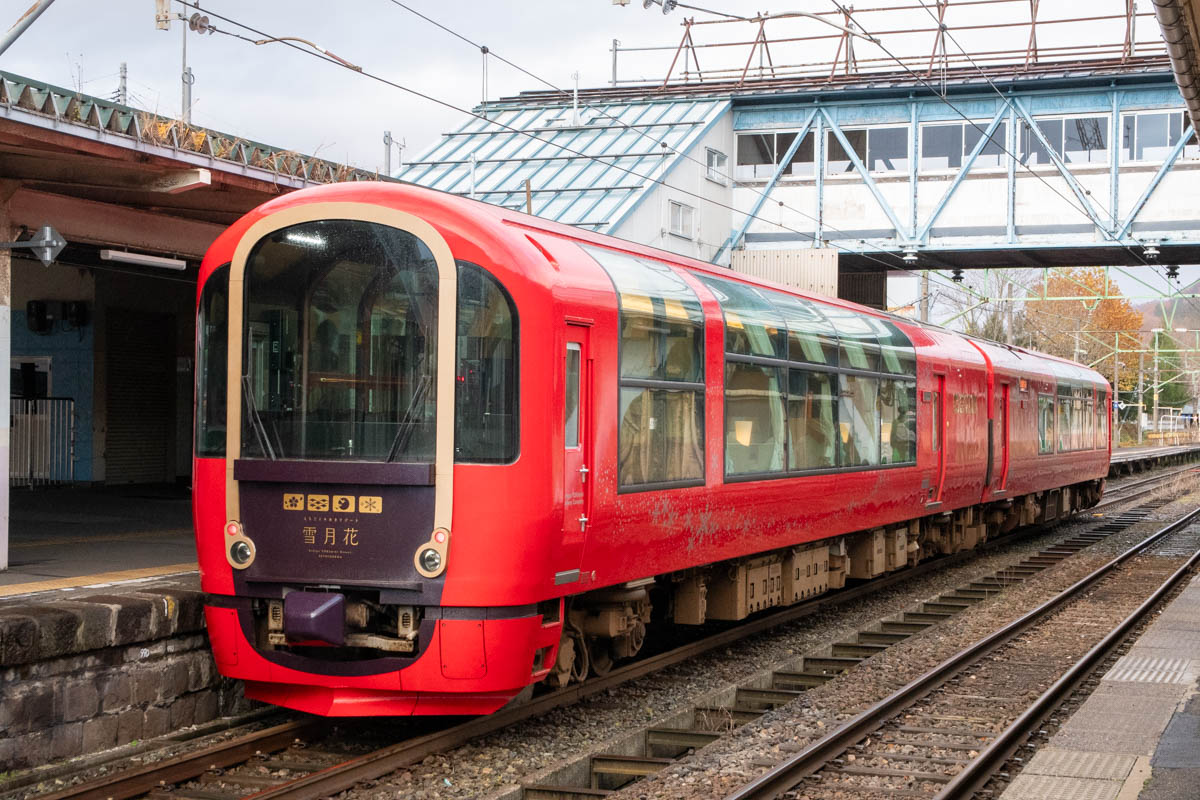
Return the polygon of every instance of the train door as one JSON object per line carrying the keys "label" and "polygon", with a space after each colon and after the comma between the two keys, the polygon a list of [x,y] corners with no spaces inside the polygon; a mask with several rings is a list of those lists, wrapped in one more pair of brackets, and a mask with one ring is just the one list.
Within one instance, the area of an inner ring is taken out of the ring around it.
{"label": "train door", "polygon": [[948,445],[945,441],[948,421],[945,412],[946,390],[946,374],[935,374],[936,387],[929,399],[931,404],[930,423],[930,447],[936,462],[936,469],[933,484],[929,489],[928,505],[939,505],[942,500],[946,469],[945,453]]}
{"label": "train door", "polygon": [[589,329],[586,325],[568,324],[566,328],[565,347],[563,357],[565,384],[564,408],[563,555],[564,572],[559,572],[555,579],[561,584],[578,579],[578,570],[591,510],[592,485],[591,442],[592,386],[591,361],[589,355]]}
{"label": "train door", "polygon": [[1000,438],[999,459],[999,479],[995,488],[995,493],[1003,493],[1007,488],[1007,479],[1009,470],[1010,420],[1011,396],[1010,391],[1011,383],[1006,381],[1001,384],[1000,399],[1000,417],[998,423],[998,434]]}

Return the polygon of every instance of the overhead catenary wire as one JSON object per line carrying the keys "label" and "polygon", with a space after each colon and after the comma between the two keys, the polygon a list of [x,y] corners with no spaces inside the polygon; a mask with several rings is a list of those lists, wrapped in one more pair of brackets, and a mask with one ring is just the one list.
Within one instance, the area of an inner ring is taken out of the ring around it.
{"label": "overhead catenary wire", "polygon": [[[289,41],[278,42],[310,57],[319,59],[341,68],[451,110],[474,118],[497,127],[559,149],[583,159],[598,161],[595,157],[560,143],[539,136],[534,132],[523,130],[459,106],[451,102],[404,85],[366,69],[354,70],[334,59]],[[669,188],[681,194],[739,214],[747,213],[736,207],[616,164],[606,165],[638,179]],[[271,34],[216,12],[207,6],[203,13],[255,34],[260,37],[275,38]],[[864,257],[879,264],[885,269],[897,269],[907,272],[912,272],[903,267],[890,264],[872,254],[830,242],[834,247],[845,252]],[[760,216],[747,214],[751,218],[767,223],[811,241],[816,241],[815,235]],[[229,35],[250,43],[256,41],[244,35],[220,29],[213,29],[219,33]],[[199,9],[198,5],[188,0],[176,0],[186,7]],[[883,252],[897,261],[903,263],[897,254]]]}
{"label": "overhead catenary wire", "polygon": [[[362,76],[451,110],[474,118],[499,128],[551,146],[584,159],[598,161],[594,157],[567,146],[463,108],[443,99],[404,85],[366,69],[352,69],[336,59],[289,41],[280,41],[280,43],[310,57],[319,59]],[[749,214],[733,206],[624,167],[612,165],[620,171],[637,178],[672,189],[684,195],[774,226],[811,241],[816,241],[815,235],[754,214]],[[891,256],[898,263],[890,264],[870,253],[829,242],[835,249],[863,257],[880,265],[886,270],[892,270],[919,277],[919,273],[908,268],[898,254],[883,251],[882,255]],[[204,9],[204,13],[263,38],[277,38],[264,31],[214,11],[210,7]],[[213,28],[214,32],[221,33],[253,44],[256,40],[233,31]],[[935,272],[930,276],[950,290],[960,291],[958,286]],[[199,5],[188,0],[177,0],[185,7],[200,9]],[[790,208],[795,212],[809,219],[816,219],[800,209]]]}

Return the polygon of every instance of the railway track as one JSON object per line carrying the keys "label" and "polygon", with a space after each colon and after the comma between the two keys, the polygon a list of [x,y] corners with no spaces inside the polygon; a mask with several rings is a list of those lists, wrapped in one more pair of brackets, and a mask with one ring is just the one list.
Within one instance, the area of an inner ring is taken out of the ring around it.
{"label": "railway track", "polygon": [[[184,754],[109,775],[41,796],[41,800],[117,800],[145,796],[168,800],[229,800],[250,796],[257,800],[323,798],[405,767],[469,741],[714,650],[928,572],[965,562],[1028,533],[1023,532],[987,542],[982,548],[945,557],[779,611],[660,654],[621,667],[604,676],[548,693],[493,715],[435,729],[356,757],[317,747],[336,721],[309,718],[293,720],[201,747]],[[1094,531],[1068,537],[1034,556],[942,596],[835,647],[832,654],[806,659],[802,670],[774,675],[771,687],[742,687],[726,707],[697,709],[696,721],[690,728],[648,730],[646,758],[601,757],[593,762],[591,785],[620,784],[663,768],[673,759],[703,745],[771,708],[784,704],[809,687],[820,685],[883,649],[1057,563],[1101,539],[1141,520],[1154,506],[1150,504],[1099,520]],[[527,785],[526,797],[594,796],[603,789]],[[1122,485],[1146,494],[1186,469]],[[1120,494],[1106,504],[1127,503],[1136,494]]]}
{"label": "railway track", "polygon": [[[806,798],[897,796],[937,798],[967,797],[984,786],[1033,731],[1192,570],[1200,559],[1195,528],[1200,509],[1195,509],[1161,529],[1029,613],[956,654],[729,796],[727,800],[761,800],[802,795]],[[1189,544],[1190,557],[1181,557],[1175,537]],[[1019,700],[1032,694],[1037,698],[1032,704]]]}

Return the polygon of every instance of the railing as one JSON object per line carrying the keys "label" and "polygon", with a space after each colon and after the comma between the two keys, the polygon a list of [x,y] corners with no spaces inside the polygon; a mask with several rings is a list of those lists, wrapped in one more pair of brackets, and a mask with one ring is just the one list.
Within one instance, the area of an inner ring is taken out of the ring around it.
{"label": "railing", "polygon": [[75,411],[73,398],[13,398],[11,402],[10,485],[30,487],[70,482],[74,480],[75,433]]}

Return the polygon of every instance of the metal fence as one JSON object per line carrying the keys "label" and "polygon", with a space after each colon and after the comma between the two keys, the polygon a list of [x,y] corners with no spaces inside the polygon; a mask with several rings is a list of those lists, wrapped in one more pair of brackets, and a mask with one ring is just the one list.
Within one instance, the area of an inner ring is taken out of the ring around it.
{"label": "metal fence", "polygon": [[75,433],[75,406],[73,398],[38,398],[34,399],[12,398],[11,403],[10,485],[30,487],[72,482],[74,477]]}

